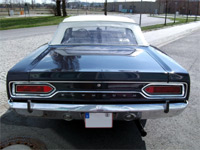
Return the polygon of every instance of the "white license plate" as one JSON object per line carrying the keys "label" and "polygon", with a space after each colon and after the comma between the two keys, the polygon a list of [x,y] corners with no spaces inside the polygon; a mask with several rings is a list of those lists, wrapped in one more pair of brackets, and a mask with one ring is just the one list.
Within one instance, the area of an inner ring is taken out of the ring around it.
{"label": "white license plate", "polygon": [[111,113],[85,113],[85,127],[88,128],[112,128],[113,126],[113,114]]}

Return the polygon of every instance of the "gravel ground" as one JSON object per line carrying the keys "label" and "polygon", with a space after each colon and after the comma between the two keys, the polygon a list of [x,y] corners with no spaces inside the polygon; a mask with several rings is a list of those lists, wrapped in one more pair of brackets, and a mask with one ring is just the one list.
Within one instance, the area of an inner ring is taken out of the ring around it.
{"label": "gravel ground", "polygon": [[[33,51],[38,47],[41,45],[50,41],[52,37],[52,34],[42,34],[44,35],[39,35],[28,37],[16,39],[6,40],[0,40],[0,51],[1,55],[0,60],[1,63],[0,68],[0,106],[5,106],[3,107],[8,108],[7,102],[6,87],[6,79],[7,71],[18,62]],[[5,111],[6,110],[0,109],[0,115],[2,115]]]}

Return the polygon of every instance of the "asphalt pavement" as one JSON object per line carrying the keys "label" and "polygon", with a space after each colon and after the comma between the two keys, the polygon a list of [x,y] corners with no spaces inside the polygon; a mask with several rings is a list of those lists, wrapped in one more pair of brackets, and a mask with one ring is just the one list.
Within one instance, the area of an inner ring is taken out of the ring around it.
{"label": "asphalt pavement", "polygon": [[[21,116],[10,110],[1,117],[1,127],[0,125],[1,134],[0,139],[4,140],[8,138],[23,136],[38,139],[45,143],[48,149],[170,149],[193,149],[198,150],[200,146],[200,118],[199,109],[200,103],[199,99],[200,95],[200,86],[199,88],[200,80],[199,76],[200,68],[200,53],[199,49],[200,45],[200,30],[198,30],[160,48],[189,71],[191,78],[191,93],[188,107],[181,115],[170,118],[165,118],[152,120],[148,120],[145,127],[148,133],[147,137],[141,137],[133,122],[114,122],[114,128],[110,129],[84,129],[84,121],[77,121],[67,122],[63,120],[52,120],[37,118],[25,117]],[[10,45],[5,45],[8,41],[1,41],[6,47],[2,47],[1,67],[3,67],[0,77],[5,76],[7,70],[20,59],[24,56],[30,53],[30,49],[36,47],[32,42],[39,44],[51,38],[51,34],[44,34],[42,37],[38,38],[40,36],[23,38],[16,40],[12,40]],[[20,52],[20,47],[24,43],[31,43],[25,47],[28,49]],[[19,53],[13,54],[12,50],[15,48]],[[9,57],[3,58],[8,55],[6,54],[9,53]],[[4,92],[0,94],[6,95],[3,88]],[[11,61],[8,65],[7,60]]]}

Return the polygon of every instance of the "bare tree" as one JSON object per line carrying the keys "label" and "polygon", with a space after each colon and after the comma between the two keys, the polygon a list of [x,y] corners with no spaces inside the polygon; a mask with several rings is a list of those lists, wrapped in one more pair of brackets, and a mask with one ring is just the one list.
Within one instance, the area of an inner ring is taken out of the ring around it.
{"label": "bare tree", "polygon": [[56,0],[56,8],[57,16],[61,16],[61,7],[60,6],[61,0]]}
{"label": "bare tree", "polygon": [[11,0],[5,0],[4,3],[5,3],[8,14],[9,17],[10,15],[10,10],[12,6],[12,4]]}
{"label": "bare tree", "polygon": [[34,0],[31,0],[32,4],[31,7],[32,5],[32,9],[34,9]]}
{"label": "bare tree", "polygon": [[62,7],[63,17],[67,16],[66,7],[66,0],[62,0]]}

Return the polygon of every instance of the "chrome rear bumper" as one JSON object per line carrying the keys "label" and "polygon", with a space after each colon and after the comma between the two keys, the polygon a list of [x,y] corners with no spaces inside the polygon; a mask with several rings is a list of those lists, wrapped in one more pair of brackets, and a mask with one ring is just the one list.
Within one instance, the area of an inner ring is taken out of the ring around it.
{"label": "chrome rear bumper", "polygon": [[[60,114],[51,118],[62,118],[63,115],[67,113],[71,114],[73,117],[73,114],[78,114],[86,112],[100,113],[113,112],[111,113],[122,114],[133,113],[138,117],[136,118],[145,119],[150,119],[175,116],[179,114],[187,107],[188,103],[189,102],[183,103],[170,103],[169,106],[169,111],[168,113],[164,113],[165,107],[167,106],[163,103],[157,104],[112,104],[108,105],[108,104],[103,105],[99,104],[56,104],[36,103],[31,103],[31,108],[33,111],[32,113],[28,113],[27,108],[27,103],[17,102],[10,102],[11,101],[8,102],[11,108],[16,110],[16,112],[23,115],[36,116],[45,117],[45,113],[48,118],[48,113],[58,114]],[[79,115],[74,115],[77,116],[73,118],[77,119],[81,119],[83,118],[76,117]],[[121,120],[120,118],[116,118],[116,120]]]}

